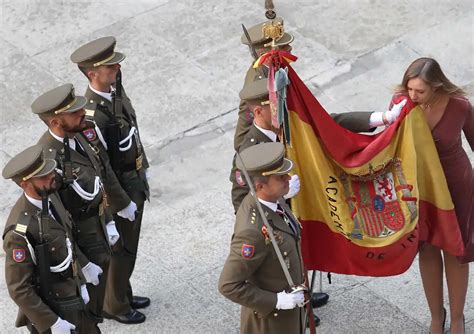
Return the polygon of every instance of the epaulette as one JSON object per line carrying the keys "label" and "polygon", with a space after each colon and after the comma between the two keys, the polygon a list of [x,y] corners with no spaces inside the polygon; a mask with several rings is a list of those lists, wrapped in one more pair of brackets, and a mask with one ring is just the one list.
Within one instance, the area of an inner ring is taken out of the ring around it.
{"label": "epaulette", "polygon": [[87,103],[84,108],[86,113],[86,118],[89,120],[94,120],[95,111],[96,111],[98,104],[97,102],[91,99],[90,98],[87,102]]}
{"label": "epaulette", "polygon": [[255,208],[252,208],[249,213],[249,219],[251,224],[254,225],[256,224],[257,213]]}
{"label": "epaulette", "polygon": [[[17,224],[8,226],[5,230],[2,236],[2,239],[4,239],[5,235],[10,231],[14,230],[17,234],[19,234],[24,237],[27,237],[27,230],[28,226],[31,221],[31,215],[25,211],[20,216],[18,220]],[[29,238],[30,239],[31,237],[28,232]]]}

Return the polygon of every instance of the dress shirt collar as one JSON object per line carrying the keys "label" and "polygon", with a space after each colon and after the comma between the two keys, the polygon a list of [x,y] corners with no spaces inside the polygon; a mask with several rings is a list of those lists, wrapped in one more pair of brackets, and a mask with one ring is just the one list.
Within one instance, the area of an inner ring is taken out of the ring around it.
{"label": "dress shirt collar", "polygon": [[272,142],[276,142],[277,136],[274,132],[270,130],[264,129],[260,127],[254,123],[254,126],[260,131],[268,137]]}
{"label": "dress shirt collar", "polygon": [[269,208],[273,211],[276,212],[278,205],[278,203],[274,202],[265,201],[265,200],[258,198],[259,202]]}
{"label": "dress shirt collar", "polygon": [[102,92],[95,89],[90,85],[89,84],[89,89],[93,91],[95,93],[101,96],[109,101],[112,101],[111,90],[109,91],[111,92]]}

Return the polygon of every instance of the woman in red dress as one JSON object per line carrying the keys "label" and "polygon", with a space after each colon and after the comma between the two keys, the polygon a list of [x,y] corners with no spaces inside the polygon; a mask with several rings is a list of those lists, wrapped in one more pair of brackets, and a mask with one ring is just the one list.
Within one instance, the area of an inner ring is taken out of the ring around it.
{"label": "woman in red dress", "polygon": [[397,99],[401,94],[408,97],[422,108],[433,136],[454,205],[465,248],[465,254],[461,257],[456,257],[430,244],[428,239],[420,248],[419,255],[419,264],[423,286],[431,314],[431,333],[443,333],[446,314],[443,304],[443,266],[446,276],[449,298],[451,321],[451,334],[464,333],[464,309],[469,277],[469,262],[474,261],[474,172],[466,151],[462,147],[461,133],[464,132],[471,149],[474,150],[474,111],[463,90],[452,83],[443,73],[438,62],[430,58],[419,58],[412,63],[406,71],[398,90]]}

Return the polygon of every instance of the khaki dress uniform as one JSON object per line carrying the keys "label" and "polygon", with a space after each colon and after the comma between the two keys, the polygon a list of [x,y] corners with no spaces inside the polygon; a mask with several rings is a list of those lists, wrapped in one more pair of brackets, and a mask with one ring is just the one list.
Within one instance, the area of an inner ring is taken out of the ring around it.
{"label": "khaki dress uniform", "polygon": [[[81,266],[85,266],[89,261],[101,267],[103,273],[98,286],[88,285],[88,289],[91,299],[87,306],[90,316],[97,323],[102,322],[103,301],[105,294],[107,274],[111,253],[105,223],[113,219],[105,209],[104,199],[113,198],[101,190],[92,200],[87,200],[78,195],[76,191],[70,185],[59,191],[61,199],[75,222],[75,232],[78,245],[84,257],[79,258]],[[90,146],[85,138],[79,134],[75,136],[88,156],[85,156],[75,150],[70,150],[72,167],[77,183],[88,192],[94,191],[96,176],[105,179],[105,172],[98,154]],[[40,139],[38,143],[57,161],[59,167],[64,158],[64,145],[47,131]],[[95,328],[92,332],[99,329]]]}
{"label": "khaki dress uniform", "polygon": [[[137,206],[136,219],[132,222],[117,215],[113,216],[122,239],[114,246],[110,266],[104,310],[108,313],[113,315],[127,313],[130,309],[133,296],[132,287],[130,281],[135,265],[145,201],[149,198],[149,187],[145,172],[149,165],[141,142],[134,136],[131,148],[122,154],[122,170],[114,171],[121,185],[131,199]],[[103,136],[106,143],[110,142],[106,134],[112,108],[111,102],[88,88],[85,94],[88,100],[87,110],[88,118],[92,116]],[[136,114],[129,98],[124,94],[123,99],[123,114],[116,115],[121,125],[121,138],[126,138],[129,134],[132,127],[138,128]],[[142,164],[137,167],[137,159]]]}
{"label": "khaki dress uniform", "polygon": [[[94,142],[100,141],[104,147],[108,148],[105,152],[111,157],[112,153],[110,149],[114,144],[109,135],[110,123],[115,116],[120,125],[120,140],[125,142],[120,145],[120,153],[119,166],[112,166],[121,186],[128,196],[137,206],[136,216],[133,222],[115,214],[114,219],[121,238],[112,248],[113,252],[110,263],[106,294],[104,304],[104,311],[111,316],[130,314],[134,298],[130,280],[135,266],[137,254],[145,201],[150,198],[149,187],[146,175],[149,164],[140,137],[136,113],[129,98],[122,87],[122,110],[113,115],[112,101],[98,94],[88,87],[85,93],[87,100],[86,115],[89,120],[94,123],[97,136],[93,135]],[[122,53],[115,51],[116,39],[110,36],[92,41],[78,48],[71,56],[71,60],[81,68],[85,68],[117,64],[121,62],[126,56]],[[149,303],[149,299],[144,297],[136,297],[146,301],[141,308]],[[115,213],[120,210],[111,211]]]}
{"label": "khaki dress uniform", "polygon": [[[32,333],[45,332],[57,321],[59,317],[75,325],[77,333],[88,333],[84,330],[85,312],[84,304],[80,291],[80,269],[76,259],[79,252],[75,243],[72,222],[68,213],[62,204],[57,193],[49,194],[49,205],[53,214],[42,221],[44,241],[48,243],[50,265],[55,270],[48,269],[51,277],[47,283],[54,299],[54,306],[46,304],[40,295],[39,288],[42,283],[39,275],[40,265],[34,247],[41,242],[39,230],[39,224],[41,209],[28,200],[24,194],[19,198],[13,207],[7,220],[3,234],[3,247],[5,251],[5,280],[10,296],[19,307],[18,315],[16,321],[16,327],[27,326]],[[41,157],[41,147],[35,146],[25,150],[10,161],[4,169],[4,176],[8,178],[19,179],[25,175],[21,173],[13,175],[11,166],[21,167],[25,166],[25,161]],[[41,172],[45,175],[53,172],[55,164],[48,168],[46,163]],[[44,160],[40,158],[34,169],[38,172],[37,166]]]}
{"label": "khaki dress uniform", "polygon": [[[59,316],[75,325],[78,333],[88,333],[82,330],[82,325],[85,317],[83,301],[80,294],[80,283],[76,263],[72,263],[66,271],[61,273],[52,273],[51,288],[56,302],[60,307],[57,313],[47,306],[38,294],[39,279],[37,266],[34,262],[26,240],[32,245],[39,243],[39,232],[38,221],[41,210],[28,201],[24,194],[13,207],[5,227],[3,246],[6,254],[5,276],[8,289],[11,297],[20,308],[17,316],[16,327],[27,326],[34,332],[43,332],[47,330],[55,323]],[[72,239],[72,226],[67,226],[51,216],[44,232],[49,242],[50,257],[51,265],[57,265],[64,261],[68,255],[67,243],[66,238]],[[24,258],[14,260],[15,251],[24,251]],[[64,207],[57,207],[57,211],[64,210]]]}
{"label": "khaki dress uniform", "polygon": [[[252,334],[262,333],[283,334],[300,334],[302,330],[302,320],[304,312],[300,307],[290,310],[276,310],[277,293],[289,288],[275,251],[262,232],[263,222],[259,216],[255,200],[249,193],[244,199],[237,213],[234,233],[232,237],[230,254],[225,264],[219,280],[219,290],[224,296],[241,305],[241,325],[240,332]],[[270,224],[273,228],[282,254],[294,283],[298,285],[304,283],[301,251],[300,246],[300,231],[295,235],[284,219],[267,207],[262,205],[264,211]],[[254,246],[254,255],[250,258],[244,258],[241,251],[245,244]],[[289,208],[282,199],[280,204],[286,212],[296,221]]]}
{"label": "khaki dress uniform", "polygon": [[[81,190],[71,184],[65,185],[58,192],[64,205],[71,215],[75,224],[75,232],[77,244],[84,256],[79,257],[80,266],[85,266],[89,261],[101,267],[103,271],[99,285],[95,286],[89,284],[88,289],[90,296],[90,301],[87,306],[88,315],[94,322],[88,333],[100,332],[96,324],[102,321],[102,314],[107,274],[111,253],[105,224],[114,219],[108,210],[117,210],[127,206],[130,200],[118,181],[102,148],[89,141],[84,133],[76,133],[72,140],[76,140],[76,149],[70,149],[70,157],[74,179]],[[52,110],[66,108],[66,112],[72,112],[67,107],[77,111],[83,109],[87,100],[83,97],[74,95],[74,90],[71,84],[65,84],[50,91],[37,98],[32,105],[33,112],[40,115],[44,113],[48,113]],[[57,161],[60,170],[65,159],[65,150],[63,142],[52,136],[50,129],[43,134],[38,143],[43,149],[46,155]],[[81,195],[82,190],[89,193],[90,197]],[[103,186],[97,187],[98,179]]]}

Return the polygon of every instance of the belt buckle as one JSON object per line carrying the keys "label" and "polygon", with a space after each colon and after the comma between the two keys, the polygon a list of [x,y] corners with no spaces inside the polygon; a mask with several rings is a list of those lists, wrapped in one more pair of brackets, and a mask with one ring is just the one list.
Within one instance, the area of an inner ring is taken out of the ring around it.
{"label": "belt buckle", "polygon": [[140,156],[136,158],[136,170],[138,171],[142,168],[143,164],[143,154],[140,154]]}

